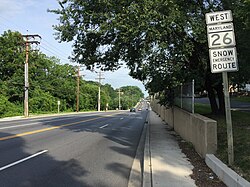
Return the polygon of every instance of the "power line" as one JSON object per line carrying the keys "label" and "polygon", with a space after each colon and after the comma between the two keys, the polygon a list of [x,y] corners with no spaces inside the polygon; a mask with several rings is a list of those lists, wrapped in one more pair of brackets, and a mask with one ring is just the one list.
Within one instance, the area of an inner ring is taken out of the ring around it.
{"label": "power line", "polygon": [[68,63],[69,61],[69,59],[63,58],[59,56],[57,56],[59,55],[55,53],[42,46],[40,46],[41,48],[50,53],[53,55],[55,55],[55,57],[57,57],[63,62]]}
{"label": "power line", "polygon": [[49,46],[43,43],[42,45],[44,50],[45,47],[47,50],[48,51],[51,53],[56,54],[54,55],[61,57],[59,58],[68,59],[67,57],[59,53],[55,50]]}
{"label": "power line", "polygon": [[[49,43],[48,41],[43,38],[42,42],[43,41],[46,43],[41,43],[40,47],[51,54],[55,55],[57,57],[62,60],[67,62],[67,64],[69,60],[68,58],[63,55],[65,55],[64,52],[63,52],[54,46]],[[16,29],[14,30],[19,30],[16,28],[21,28],[23,30],[27,30],[27,28],[25,28],[10,21],[1,15],[0,14],[0,19],[4,22],[1,22],[1,25],[3,25],[7,28],[5,29],[8,30],[8,28],[13,27]],[[48,48],[50,49],[47,49]]]}
{"label": "power line", "polygon": [[46,43],[42,43],[52,49],[54,51],[62,56],[66,55],[64,54],[66,53],[62,51],[58,48],[53,45],[46,40],[44,39],[42,40]]}

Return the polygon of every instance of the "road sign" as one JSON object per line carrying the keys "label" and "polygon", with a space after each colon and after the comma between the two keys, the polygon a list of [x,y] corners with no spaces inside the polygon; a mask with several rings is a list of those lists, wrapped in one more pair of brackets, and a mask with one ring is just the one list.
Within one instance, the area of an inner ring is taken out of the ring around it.
{"label": "road sign", "polygon": [[207,25],[221,23],[227,22],[231,22],[233,19],[231,10],[227,10],[225,11],[220,11],[216,12],[206,13],[206,23]]}
{"label": "road sign", "polygon": [[234,31],[227,31],[225,32],[220,32],[212,33],[208,33],[208,38],[209,48],[215,48],[226,47],[235,46],[235,38]]}
{"label": "road sign", "polygon": [[212,73],[217,73],[222,72],[224,90],[225,106],[226,120],[227,128],[228,150],[228,159],[229,165],[232,165],[234,161],[233,140],[232,124],[230,104],[230,100],[228,88],[229,87],[228,82],[228,78],[227,71],[237,71],[238,69],[236,50],[236,47],[230,48],[223,48],[226,47],[230,47],[235,46],[235,38],[232,23],[221,24],[219,23],[231,22],[233,19],[231,10],[226,11],[214,12],[206,14],[206,18],[208,38],[209,48],[210,64]]}
{"label": "road sign", "polygon": [[224,24],[208,25],[207,28],[207,33],[215,33],[219,32],[232,31],[234,30],[233,23],[224,23]]}
{"label": "road sign", "polygon": [[232,48],[213,49],[210,49],[209,51],[210,59],[211,71],[212,73],[229,72],[234,71],[238,71],[237,55],[235,46]]}

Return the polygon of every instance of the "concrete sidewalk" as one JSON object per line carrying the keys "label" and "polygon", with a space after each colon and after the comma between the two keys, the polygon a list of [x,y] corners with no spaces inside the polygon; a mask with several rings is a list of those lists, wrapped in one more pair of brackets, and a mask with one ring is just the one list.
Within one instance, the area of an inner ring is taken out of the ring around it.
{"label": "concrete sidewalk", "polygon": [[155,112],[150,111],[148,115],[148,123],[146,139],[144,153],[144,162],[143,183],[143,187],[188,187],[192,187],[196,186],[194,180],[190,176],[193,167],[186,157],[181,151],[178,144],[177,139],[170,133],[174,133],[168,129],[170,128],[157,116]]}

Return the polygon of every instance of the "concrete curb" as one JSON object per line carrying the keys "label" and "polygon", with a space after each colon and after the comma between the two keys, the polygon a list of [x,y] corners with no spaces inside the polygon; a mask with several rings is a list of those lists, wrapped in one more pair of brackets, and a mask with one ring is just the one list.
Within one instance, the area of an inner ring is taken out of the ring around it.
{"label": "concrete curb", "polygon": [[146,119],[140,138],[138,146],[136,151],[136,155],[134,159],[130,174],[128,183],[128,187],[141,187],[142,185],[144,168],[143,167],[144,163],[143,165],[144,148],[146,135],[147,131],[148,121],[148,112]]}
{"label": "concrete curb", "polygon": [[240,176],[226,165],[222,162],[216,157],[212,154],[207,154],[205,160],[206,163],[208,167],[210,167],[215,174],[229,187],[250,187],[250,183],[246,180]]}
{"label": "concrete curb", "polygon": [[152,187],[152,176],[151,159],[150,146],[149,127],[150,129],[149,124],[150,126],[149,122],[147,126],[146,137],[144,150],[144,154],[143,171],[143,176],[142,187]]}

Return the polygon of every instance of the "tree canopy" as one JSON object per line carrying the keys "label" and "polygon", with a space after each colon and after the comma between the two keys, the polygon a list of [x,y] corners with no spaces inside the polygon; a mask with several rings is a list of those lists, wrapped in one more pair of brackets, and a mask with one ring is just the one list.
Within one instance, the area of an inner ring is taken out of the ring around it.
{"label": "tree canopy", "polygon": [[[59,15],[59,24],[54,26],[57,32],[57,36],[60,41],[73,41],[74,53],[72,59],[77,62],[85,65],[90,69],[98,67],[104,70],[113,70],[119,68],[123,62],[129,67],[131,76],[145,82],[147,89],[153,93],[160,92],[164,95],[163,102],[168,99],[171,91],[174,87],[182,82],[195,79],[197,91],[207,89],[212,109],[215,113],[223,109],[223,105],[222,82],[220,74],[211,74],[210,67],[206,34],[205,13],[227,9],[231,9],[234,17],[240,68],[239,73],[231,73],[231,82],[235,84],[240,84],[248,82],[250,80],[248,72],[250,68],[249,63],[245,63],[249,60],[249,44],[249,12],[250,2],[246,0],[215,0],[211,1],[205,0],[142,0],[138,1],[134,0],[119,1],[115,0],[90,0],[86,1],[70,0],[64,0],[59,3],[61,8],[56,10],[49,11]],[[215,94],[218,94],[220,104],[218,107],[215,100]]]}
{"label": "tree canopy", "polygon": [[[60,61],[54,57],[48,57],[44,54],[38,51],[31,51],[29,53],[29,112],[34,113],[57,112],[57,102],[60,101],[60,111],[75,111],[76,109],[77,67],[67,64],[60,64]],[[24,87],[24,70],[25,54],[24,41],[21,34],[17,32],[5,31],[0,37],[0,116],[22,115],[23,111]],[[79,109],[80,111],[97,109],[97,100],[99,83],[90,81],[86,81],[81,78],[80,81]],[[118,94],[114,88],[108,84],[101,85],[101,109],[104,110],[108,102],[110,110],[118,108]],[[134,92],[130,96],[134,97],[133,103],[136,103],[140,97],[143,97],[142,91],[137,87],[131,87]]]}

